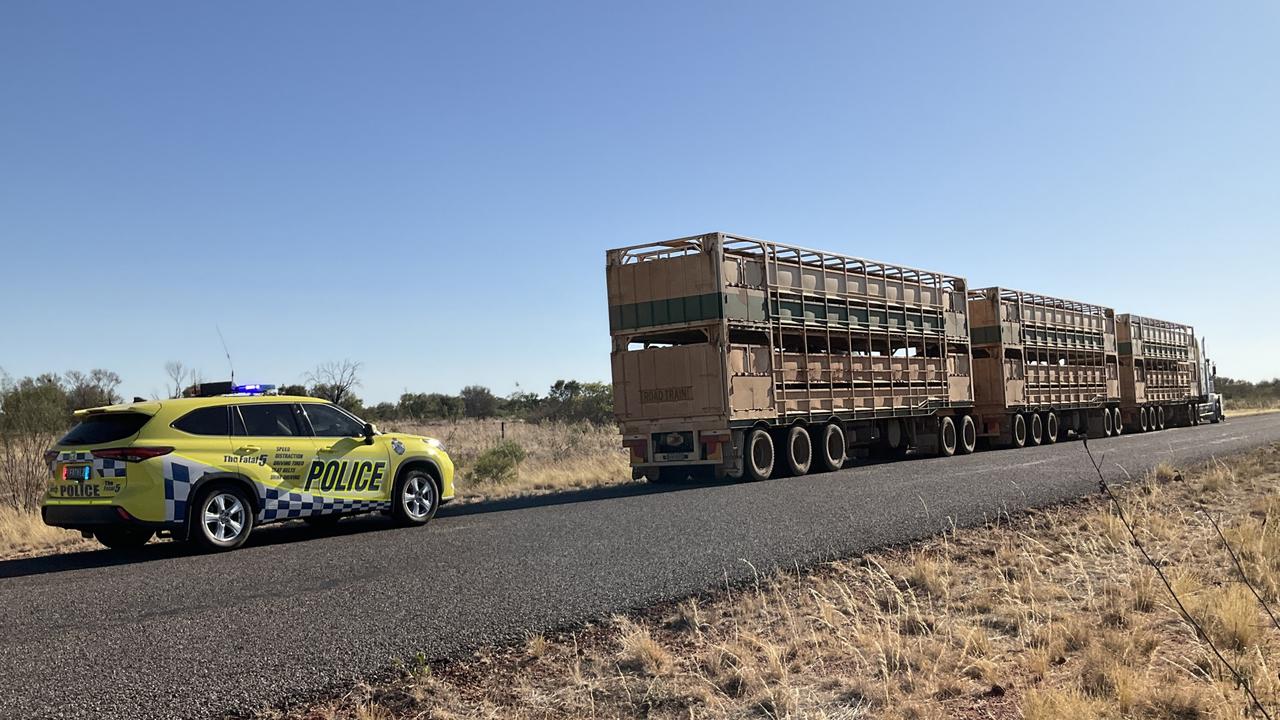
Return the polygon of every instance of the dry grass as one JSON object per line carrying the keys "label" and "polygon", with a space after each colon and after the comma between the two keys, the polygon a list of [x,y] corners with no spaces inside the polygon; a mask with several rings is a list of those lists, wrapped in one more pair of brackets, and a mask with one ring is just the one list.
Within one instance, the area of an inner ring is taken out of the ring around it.
{"label": "dry grass", "polygon": [[502,439],[503,422],[495,420],[465,420],[454,423],[421,424],[415,423],[389,423],[385,430],[435,437],[443,442],[456,467],[455,483],[460,501],[479,500],[621,484],[632,481],[629,460],[616,427],[581,424],[547,423],[535,424],[509,421],[505,423],[505,438],[517,442],[528,454],[519,467],[515,479],[504,482],[473,482],[469,473],[482,452],[493,447]]}
{"label": "dry grass", "polygon": [[[264,711],[259,717],[322,718],[897,718],[919,720],[950,718],[1143,718],[1177,720],[1248,718],[1243,696],[1171,603],[1153,571],[1140,560],[1110,507],[1095,500],[1030,514],[1009,524],[960,531],[906,548],[759,579],[754,583],[554,636],[535,636],[520,646],[483,649],[468,659],[406,669],[397,681],[381,687],[362,686],[328,702],[287,711]],[[1138,535],[1165,569],[1189,609],[1272,710],[1280,706],[1276,661],[1280,638],[1240,580],[1201,511],[1215,514],[1239,554],[1247,572],[1270,601],[1280,602],[1280,445],[1189,472],[1165,465],[1121,493]]]}
{"label": "dry grass", "polygon": [[9,559],[82,549],[96,546],[90,541],[85,540],[77,533],[45,525],[39,513],[0,506],[0,559]]}
{"label": "dry grass", "polygon": [[1271,405],[1255,407],[1240,407],[1228,405],[1224,408],[1223,412],[1226,417],[1239,417],[1280,412],[1280,406],[1276,405]]}

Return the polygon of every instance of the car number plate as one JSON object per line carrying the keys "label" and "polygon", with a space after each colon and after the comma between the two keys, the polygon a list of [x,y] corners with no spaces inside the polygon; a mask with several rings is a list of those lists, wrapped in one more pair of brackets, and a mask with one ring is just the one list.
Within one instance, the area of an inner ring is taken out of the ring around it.
{"label": "car number plate", "polygon": [[62,465],[61,480],[83,482],[91,479],[91,465],[70,465]]}

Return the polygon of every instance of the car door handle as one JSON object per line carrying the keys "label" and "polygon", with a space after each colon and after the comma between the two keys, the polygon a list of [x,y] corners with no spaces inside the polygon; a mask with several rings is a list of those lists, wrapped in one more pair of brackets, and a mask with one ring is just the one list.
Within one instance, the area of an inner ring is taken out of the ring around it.
{"label": "car door handle", "polygon": [[242,455],[256,454],[260,451],[260,447],[256,446],[242,446],[236,450],[236,453]]}
{"label": "car door handle", "polygon": [[325,446],[327,447],[322,447],[317,450],[317,454],[330,454],[336,451],[333,446]]}

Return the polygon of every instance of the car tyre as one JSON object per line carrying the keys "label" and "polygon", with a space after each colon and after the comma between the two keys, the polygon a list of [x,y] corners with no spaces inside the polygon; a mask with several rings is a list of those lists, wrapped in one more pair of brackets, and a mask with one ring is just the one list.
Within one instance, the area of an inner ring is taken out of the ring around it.
{"label": "car tyre", "polygon": [[1044,442],[1047,444],[1053,444],[1057,442],[1059,438],[1059,424],[1057,415],[1053,412],[1048,412],[1044,417]]}
{"label": "car tyre", "polygon": [[210,551],[224,551],[238,548],[246,542],[254,526],[254,511],[245,494],[240,488],[230,485],[217,485],[201,491],[191,509],[189,537],[202,549]]}
{"label": "car tyre", "polygon": [[840,425],[832,423],[822,426],[814,431],[812,437],[816,451],[816,462],[820,472],[829,472],[841,469],[847,458],[844,432]]}
{"label": "car tyre", "polygon": [[1028,444],[1032,446],[1037,446],[1041,444],[1043,439],[1043,427],[1040,415],[1034,412],[1028,414],[1030,430],[1028,440]]}
{"label": "car tyre", "polygon": [[960,418],[960,426],[959,430],[957,451],[961,454],[970,454],[975,451],[977,444],[976,424],[971,415],[965,415]]}
{"label": "car tyre", "polygon": [[938,435],[938,441],[937,454],[941,457],[950,457],[955,454],[958,442],[956,429],[954,419],[950,416],[943,416],[939,418]]}
{"label": "car tyre", "polygon": [[773,473],[775,462],[774,444],[771,435],[766,429],[756,428],[749,433],[745,444],[744,471],[744,478],[749,481],[760,481],[769,479]]}
{"label": "car tyre", "polygon": [[123,526],[103,528],[95,531],[94,536],[101,544],[110,549],[120,551],[134,550],[140,548],[148,542],[154,534],[152,530],[136,527]]}
{"label": "car tyre", "polygon": [[1011,442],[1011,447],[1016,448],[1021,448],[1025,446],[1027,441],[1027,429],[1025,420],[1022,414],[1016,413],[1012,415]]}
{"label": "car tyre", "polygon": [[790,427],[786,434],[786,452],[787,469],[791,477],[799,477],[808,473],[813,461],[813,445],[810,436],[805,427],[798,425]]}
{"label": "car tyre", "polygon": [[399,524],[407,526],[424,525],[433,518],[439,506],[439,489],[433,477],[426,471],[414,469],[403,473],[395,484],[392,499],[392,515]]}

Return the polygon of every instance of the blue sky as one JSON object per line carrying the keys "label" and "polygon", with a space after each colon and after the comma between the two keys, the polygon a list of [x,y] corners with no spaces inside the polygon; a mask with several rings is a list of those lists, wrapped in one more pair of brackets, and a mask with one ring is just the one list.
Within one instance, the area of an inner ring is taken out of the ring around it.
{"label": "blue sky", "polygon": [[162,392],[165,360],[182,360],[212,378],[226,374],[216,327],[227,337],[240,379],[292,383],[322,360],[362,360],[366,401],[392,399],[404,390],[453,391],[469,383],[540,390],[559,377],[608,380],[609,349],[603,267],[606,248],[718,229],[965,275],[974,287],[1003,284],[1191,323],[1208,336],[1221,374],[1256,379],[1280,374],[1280,337],[1269,316],[1280,304],[1275,278],[1280,252],[1280,5],[1273,3],[746,3],[122,3],[13,1],[0,5],[0,365],[11,375],[106,366],[123,375],[125,395]]}

